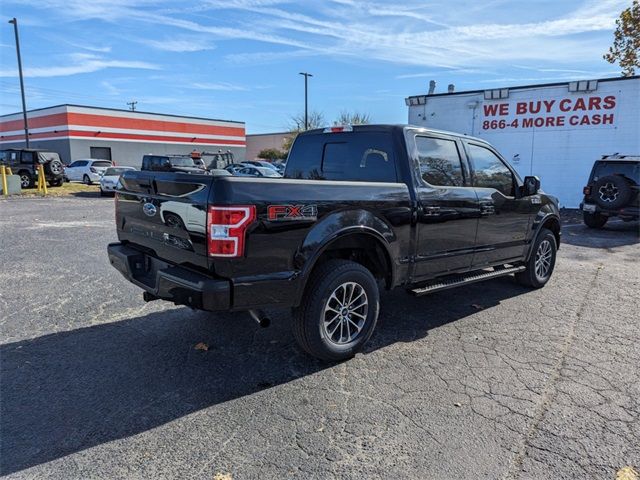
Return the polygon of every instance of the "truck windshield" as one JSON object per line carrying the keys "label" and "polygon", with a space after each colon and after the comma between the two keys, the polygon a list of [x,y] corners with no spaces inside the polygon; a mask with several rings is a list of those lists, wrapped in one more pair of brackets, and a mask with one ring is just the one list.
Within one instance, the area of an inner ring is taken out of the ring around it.
{"label": "truck windshield", "polygon": [[597,162],[595,168],[594,167],[593,179],[596,180],[601,177],[609,175],[622,175],[634,181],[636,184],[640,184],[640,162],[624,161],[617,162],[615,161],[606,161],[602,162]]}

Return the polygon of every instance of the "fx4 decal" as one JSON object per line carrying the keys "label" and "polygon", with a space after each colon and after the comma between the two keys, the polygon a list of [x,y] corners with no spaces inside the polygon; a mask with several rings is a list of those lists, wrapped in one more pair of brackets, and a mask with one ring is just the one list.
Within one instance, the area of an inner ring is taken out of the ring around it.
{"label": "fx4 decal", "polygon": [[317,205],[270,205],[267,210],[268,214],[268,220],[273,221],[305,220],[317,220]]}

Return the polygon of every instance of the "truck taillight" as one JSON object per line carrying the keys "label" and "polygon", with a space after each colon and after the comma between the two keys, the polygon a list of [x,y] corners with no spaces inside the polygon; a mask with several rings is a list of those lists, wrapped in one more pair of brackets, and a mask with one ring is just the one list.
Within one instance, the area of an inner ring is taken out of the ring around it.
{"label": "truck taillight", "polygon": [[583,194],[587,196],[591,195],[591,186],[585,186],[583,189]]}
{"label": "truck taillight", "polygon": [[208,210],[207,222],[208,240],[208,255],[220,257],[240,257],[244,255],[245,239],[246,230],[256,219],[256,207],[252,205],[250,206],[210,206]]}

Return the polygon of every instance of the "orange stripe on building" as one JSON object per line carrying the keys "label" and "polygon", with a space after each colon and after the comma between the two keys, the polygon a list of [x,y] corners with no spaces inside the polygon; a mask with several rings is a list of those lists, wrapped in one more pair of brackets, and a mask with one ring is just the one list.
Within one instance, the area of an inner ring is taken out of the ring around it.
{"label": "orange stripe on building", "polygon": [[[28,127],[33,129],[51,126],[68,124],[67,117],[67,113],[58,113],[60,114],[45,115],[28,119]],[[18,120],[13,120],[4,122],[0,122],[0,132],[20,130],[24,129],[24,122],[22,118]]]}
{"label": "orange stripe on building", "polygon": [[[232,136],[245,136],[245,129],[241,127],[231,127],[182,122],[131,118],[102,115],[68,112],[31,118],[27,121],[31,129],[63,125],[79,125],[99,128],[106,127],[136,130],[141,130],[190,134],[194,135],[198,134]],[[23,119],[0,122],[0,132],[20,130],[24,128]]]}
{"label": "orange stripe on building", "polygon": [[245,136],[245,129],[241,127],[235,127],[217,126],[202,124],[143,119],[110,116],[69,112],[67,115],[67,124],[72,125],[119,128],[135,130],[165,131],[189,134],[198,134],[235,136]]}
{"label": "orange stripe on building", "polygon": [[[75,130],[63,130],[55,132],[44,132],[29,135],[30,140],[41,138],[64,137],[75,137],[92,138],[96,140],[121,139],[187,143],[200,144],[213,144],[230,145],[245,146],[245,141],[239,140],[208,139],[196,137],[178,137],[159,135],[150,135],[104,132],[91,132]],[[13,135],[2,137],[0,141],[23,140],[25,135]]]}

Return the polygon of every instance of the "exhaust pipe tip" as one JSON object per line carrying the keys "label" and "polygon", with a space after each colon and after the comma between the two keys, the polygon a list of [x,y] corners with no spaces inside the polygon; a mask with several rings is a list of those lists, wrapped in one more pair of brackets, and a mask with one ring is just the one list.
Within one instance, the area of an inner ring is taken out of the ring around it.
{"label": "exhaust pipe tip", "polygon": [[271,322],[270,318],[266,316],[266,314],[261,310],[249,310],[248,312],[252,319],[256,321],[259,325],[260,327],[265,328],[269,327]]}

